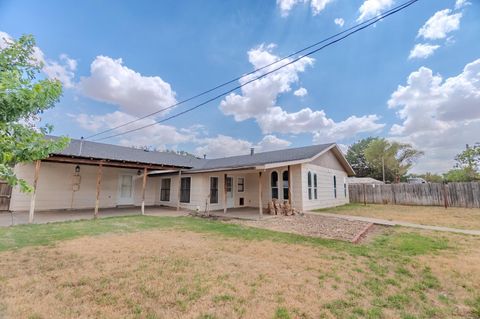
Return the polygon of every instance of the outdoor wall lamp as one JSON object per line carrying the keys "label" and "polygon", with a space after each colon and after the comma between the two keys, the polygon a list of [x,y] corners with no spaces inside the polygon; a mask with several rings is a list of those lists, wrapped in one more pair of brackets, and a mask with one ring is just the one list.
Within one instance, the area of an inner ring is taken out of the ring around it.
{"label": "outdoor wall lamp", "polygon": [[75,173],[79,174],[78,173],[80,172],[80,167],[78,164],[75,168]]}
{"label": "outdoor wall lamp", "polygon": [[137,174],[139,177],[142,173],[143,172],[139,169],[137,172]]}

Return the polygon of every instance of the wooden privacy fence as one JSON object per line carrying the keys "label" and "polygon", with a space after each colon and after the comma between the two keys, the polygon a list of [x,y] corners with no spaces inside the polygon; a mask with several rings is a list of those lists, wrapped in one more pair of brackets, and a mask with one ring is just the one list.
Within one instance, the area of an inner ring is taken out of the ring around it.
{"label": "wooden privacy fence", "polygon": [[476,182],[467,182],[463,183],[451,183],[447,184],[437,183],[415,184],[390,184],[382,185],[360,184],[349,184],[349,195],[351,203],[397,204],[403,205],[440,206],[446,206],[474,208],[480,208],[480,183]]}

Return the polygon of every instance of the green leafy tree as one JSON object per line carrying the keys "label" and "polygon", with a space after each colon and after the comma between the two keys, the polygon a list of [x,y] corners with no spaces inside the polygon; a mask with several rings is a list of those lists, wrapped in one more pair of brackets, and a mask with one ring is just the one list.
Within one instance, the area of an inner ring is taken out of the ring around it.
{"label": "green leafy tree", "polygon": [[476,143],[476,145],[472,147],[467,145],[466,149],[460,153],[455,157],[456,162],[456,168],[463,170],[465,174],[469,177],[469,181],[480,179],[480,145]]}
{"label": "green leafy tree", "polygon": [[464,168],[461,168],[457,169],[452,169],[443,175],[444,176],[444,180],[448,182],[467,182],[472,181],[472,178],[471,173],[468,169]]}
{"label": "green leafy tree", "polygon": [[346,157],[348,161],[354,170],[357,177],[372,177],[374,174],[374,170],[367,161],[365,157],[365,151],[371,142],[380,139],[377,137],[369,137],[360,140],[356,142],[350,146],[347,152]]}
{"label": "green leafy tree", "polygon": [[52,108],[62,94],[62,87],[60,81],[45,79],[36,79],[42,67],[41,63],[33,58],[35,43],[33,36],[25,35],[14,41],[6,39],[0,39],[5,43],[0,49],[0,178],[12,186],[19,185],[22,191],[29,191],[30,187],[24,180],[17,178],[13,170],[16,164],[29,162],[48,157],[50,153],[63,148],[68,144],[68,138],[49,139],[44,136],[52,131],[52,127],[48,125],[38,128],[34,125],[43,111]]}
{"label": "green leafy tree", "polygon": [[373,170],[373,174],[371,177],[382,180],[383,174],[382,170],[384,165],[385,169],[385,180],[392,181],[398,182],[402,176],[406,175],[408,171],[418,158],[423,155],[423,152],[416,150],[409,144],[395,142],[391,142],[383,138],[372,141],[364,151],[366,161]]}

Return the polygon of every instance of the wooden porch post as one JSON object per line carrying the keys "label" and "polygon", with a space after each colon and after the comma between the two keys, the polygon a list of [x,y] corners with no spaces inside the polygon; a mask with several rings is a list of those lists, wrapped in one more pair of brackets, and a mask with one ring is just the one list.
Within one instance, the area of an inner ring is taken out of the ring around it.
{"label": "wooden porch post", "polygon": [[223,198],[224,214],[228,213],[227,212],[227,174],[224,174],[224,187]]}
{"label": "wooden porch post", "polygon": [[33,223],[34,217],[35,204],[36,196],[37,185],[39,174],[40,167],[41,163],[41,160],[37,160],[35,163],[35,168],[33,186],[33,192],[31,196],[30,208],[29,213],[29,223]]}
{"label": "wooden porch post", "polygon": [[180,207],[180,203],[181,187],[181,172],[182,174],[181,170],[179,170],[178,179],[178,189],[177,196],[178,194],[177,199],[177,211],[179,211]]}
{"label": "wooden porch post", "polygon": [[144,215],[145,213],[145,193],[147,178],[147,167],[144,167],[143,177],[142,190],[142,197],[141,210],[141,214]]}
{"label": "wooden porch post", "polygon": [[94,214],[94,219],[97,219],[98,215],[99,206],[100,188],[101,187],[102,171],[103,163],[100,163],[98,167],[97,175],[96,192],[96,200]]}
{"label": "wooden porch post", "polygon": [[260,170],[259,175],[258,184],[259,192],[258,190],[259,196],[259,215],[260,219],[262,218],[263,214],[262,194],[262,173]]}
{"label": "wooden porch post", "polygon": [[288,170],[288,201],[290,205],[290,208],[292,205],[292,173],[290,167],[290,165],[289,164],[287,168]]}

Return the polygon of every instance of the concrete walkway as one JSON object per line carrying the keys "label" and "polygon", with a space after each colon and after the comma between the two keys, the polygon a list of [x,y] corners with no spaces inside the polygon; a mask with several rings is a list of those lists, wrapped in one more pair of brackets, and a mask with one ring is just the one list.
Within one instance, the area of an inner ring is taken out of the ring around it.
{"label": "concrete walkway", "polygon": [[415,228],[429,230],[447,232],[458,233],[470,235],[475,235],[480,236],[480,230],[472,230],[453,228],[438,226],[425,225],[406,222],[394,220],[388,220],[368,217],[348,215],[336,214],[332,213],[316,212],[306,212],[309,214],[326,216],[331,217],[335,217],[350,220],[354,220],[368,222],[380,225],[391,226],[399,226]]}
{"label": "concrete walkway", "polygon": [[[82,209],[80,210],[68,210],[46,211],[40,211],[35,213],[34,224],[42,224],[54,222],[59,222],[80,220],[93,219],[93,209]],[[28,212],[16,212],[12,213],[6,212],[2,212],[0,215],[0,227],[3,227],[28,223]],[[99,210],[99,218],[124,216],[139,215],[141,211],[139,207],[124,207],[120,208],[105,208]],[[163,207],[145,207],[145,215],[154,216],[167,216],[172,217],[183,216],[187,216],[188,212],[183,210],[177,211],[173,208]]]}

